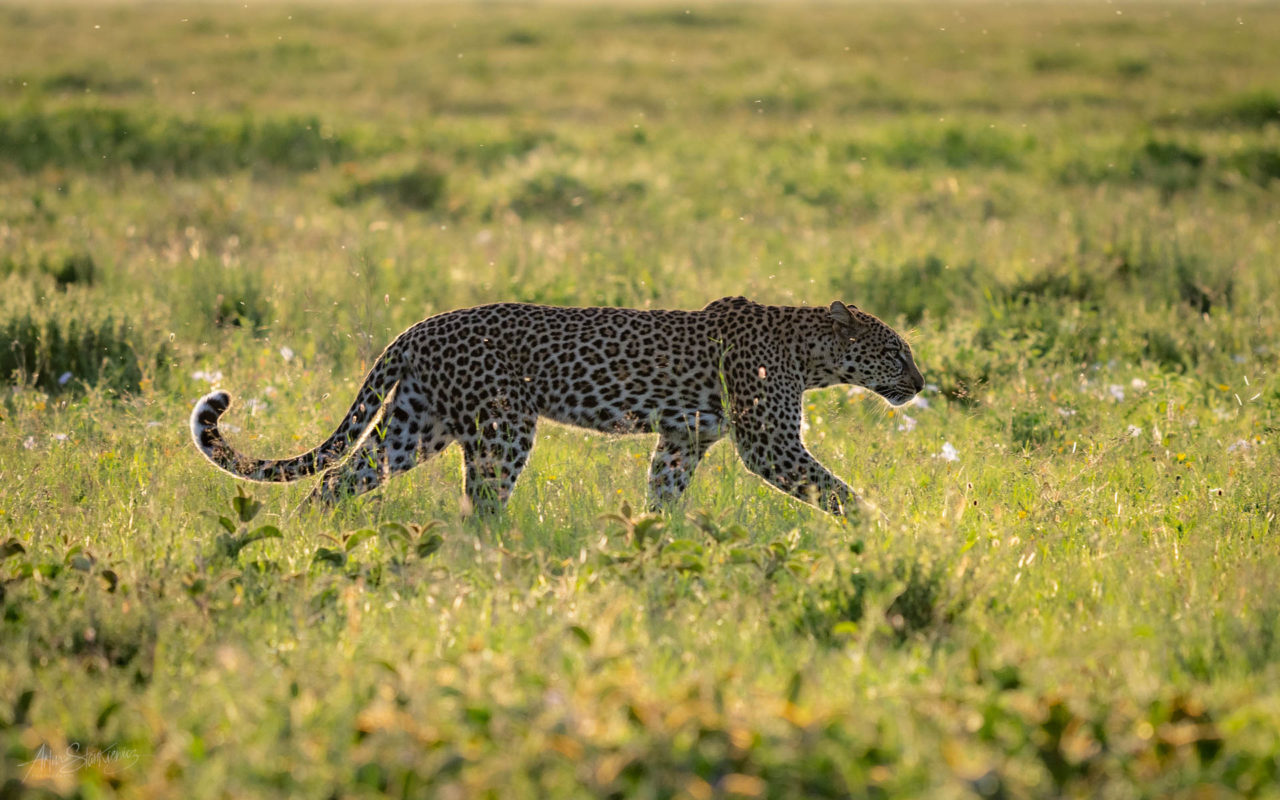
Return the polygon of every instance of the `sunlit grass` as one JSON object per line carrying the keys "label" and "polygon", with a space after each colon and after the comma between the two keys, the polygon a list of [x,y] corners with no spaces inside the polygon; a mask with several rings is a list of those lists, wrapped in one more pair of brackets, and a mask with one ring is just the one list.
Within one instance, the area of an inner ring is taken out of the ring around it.
{"label": "sunlit grass", "polygon": [[[760,796],[988,797],[1274,795],[1280,770],[1275,527],[1280,403],[1277,217],[1276,11],[1264,5],[549,6],[30,6],[0,7],[0,330],[34,355],[5,376],[0,420],[0,776],[66,795]],[[217,383],[237,399],[224,421],[236,446],[264,457],[304,452],[331,431],[372,360],[402,328],[433,312],[497,300],[692,308],[733,293],[780,304],[852,302],[908,332],[929,387],[915,405],[891,411],[866,393],[833,387],[807,396],[808,446],[867,499],[862,522],[847,524],[784,498],[746,470],[727,441],[711,449],[676,515],[641,515],[650,438],[612,438],[547,424],[505,516],[490,522],[467,517],[457,449],[330,513],[299,506],[311,485],[239,487],[198,457],[186,427],[192,401]],[[107,755],[61,774],[46,758],[73,745]]]}

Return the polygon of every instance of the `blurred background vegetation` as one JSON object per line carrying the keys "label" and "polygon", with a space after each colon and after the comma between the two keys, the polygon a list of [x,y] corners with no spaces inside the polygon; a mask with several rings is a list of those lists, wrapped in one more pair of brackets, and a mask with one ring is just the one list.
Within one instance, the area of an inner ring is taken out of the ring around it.
{"label": "blurred background vegetation", "polygon": [[[1276,510],[1280,251],[1280,9],[1264,3],[863,4],[2,4],[0,13],[0,579],[0,794],[36,789],[62,795],[815,796],[938,797],[1275,796],[1280,763]],[[921,404],[894,412],[842,388],[809,396],[807,443],[872,503],[864,523],[844,526],[767,490],[723,444],[711,452],[686,499],[689,517],[639,518],[648,443],[546,427],[508,515],[490,526],[459,520],[459,457],[452,452],[334,515],[292,511],[310,486],[255,488],[251,501],[199,458],[185,432],[190,404],[214,382],[236,395],[227,430],[241,448],[264,456],[300,452],[331,431],[372,359],[398,331],[428,314],[493,300],[693,308],[730,293],[788,305],[852,301],[910,334],[929,387]],[[137,756],[59,774],[29,772],[42,744],[59,754],[71,743]]]}

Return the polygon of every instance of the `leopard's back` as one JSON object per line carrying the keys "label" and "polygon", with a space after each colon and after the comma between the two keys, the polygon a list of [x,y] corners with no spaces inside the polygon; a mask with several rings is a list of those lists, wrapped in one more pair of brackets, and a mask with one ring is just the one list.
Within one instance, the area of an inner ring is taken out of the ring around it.
{"label": "leopard's back", "polygon": [[421,375],[433,375],[440,384],[456,387],[452,399],[466,407],[495,387],[513,395],[512,400],[529,404],[540,416],[571,425],[615,433],[645,432],[668,425],[688,423],[688,414],[715,410],[720,406],[717,372],[719,337],[714,316],[701,311],[644,310],[613,308],[566,308],[527,304],[505,303],[466,309],[427,319],[404,337],[403,347]]}

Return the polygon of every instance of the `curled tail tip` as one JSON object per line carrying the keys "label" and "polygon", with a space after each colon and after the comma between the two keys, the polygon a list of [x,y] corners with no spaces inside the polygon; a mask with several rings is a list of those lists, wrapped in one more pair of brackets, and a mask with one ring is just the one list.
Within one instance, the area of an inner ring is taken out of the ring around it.
{"label": "curled tail tip", "polygon": [[230,405],[230,396],[227,392],[219,390],[210,393],[201,398],[194,407],[190,420],[192,435],[200,449],[208,453],[215,438],[214,432],[218,419]]}
{"label": "curled tail tip", "polygon": [[196,404],[194,414],[200,414],[206,411],[212,412],[213,416],[211,422],[216,420],[229,406],[231,399],[229,393],[223,390],[216,390],[205,395]]}

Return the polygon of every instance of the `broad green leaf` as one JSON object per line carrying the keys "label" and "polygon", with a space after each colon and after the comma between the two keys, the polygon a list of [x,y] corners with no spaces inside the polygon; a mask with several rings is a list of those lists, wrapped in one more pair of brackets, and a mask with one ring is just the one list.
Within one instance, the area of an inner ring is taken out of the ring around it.
{"label": "broad green leaf", "polygon": [[347,561],[347,556],[344,551],[321,547],[316,552],[313,558],[313,563],[318,562],[323,562],[339,567],[345,565]]}
{"label": "broad green leaf", "polygon": [[378,531],[383,537],[391,539],[398,538],[406,542],[412,541],[413,537],[408,528],[404,524],[397,522],[384,522],[378,526]]}
{"label": "broad green leaf", "polygon": [[256,500],[241,488],[240,492],[237,496],[232,498],[232,504],[241,522],[246,523],[250,521],[258,514],[262,507],[262,503]]}
{"label": "broad green leaf", "polygon": [[119,579],[117,573],[113,570],[107,569],[99,572],[99,578],[103,581],[104,587],[109,592],[115,592],[119,583]]}
{"label": "broad green leaf", "polygon": [[572,634],[583,644],[589,646],[592,642],[592,636],[581,626],[576,624],[569,626],[568,630]]}
{"label": "broad green leaf", "polygon": [[242,548],[248,544],[261,540],[271,538],[282,538],[283,534],[276,526],[268,524],[259,527],[244,536],[241,540],[240,545]]}
{"label": "broad green leaf", "polygon": [[368,539],[376,537],[377,533],[374,529],[365,528],[353,532],[347,535],[344,542],[344,548],[347,552],[351,552],[357,546]]}
{"label": "broad green leaf", "polygon": [[440,534],[430,533],[417,543],[415,550],[419,557],[426,557],[436,552],[443,544],[443,538]]}

